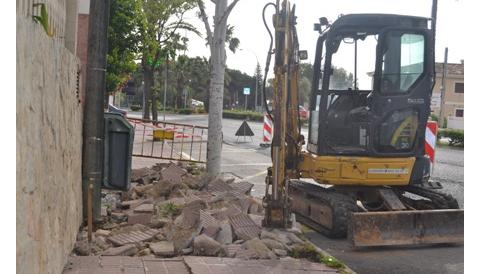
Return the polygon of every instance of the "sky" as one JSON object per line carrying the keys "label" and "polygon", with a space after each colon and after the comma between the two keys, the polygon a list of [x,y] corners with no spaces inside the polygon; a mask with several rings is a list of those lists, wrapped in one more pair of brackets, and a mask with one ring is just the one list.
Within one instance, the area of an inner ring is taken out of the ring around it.
{"label": "sky", "polygon": [[[297,26],[300,48],[308,51],[309,58],[303,62],[313,63],[318,32],[313,30],[313,24],[318,22],[319,17],[326,17],[331,23],[341,14],[364,13],[387,13],[430,17],[432,0],[404,0],[400,1],[386,0],[337,0],[333,1],[319,0],[291,0],[291,4],[296,4]],[[259,0],[240,0],[230,14],[228,23],[234,26],[234,35],[240,39],[240,50],[234,53],[227,50],[227,67],[240,70],[253,76],[258,57],[263,72],[270,40],[262,20],[262,10],[265,4],[271,1]],[[462,36],[462,32],[457,30],[466,24],[464,13],[464,0],[439,0],[437,14],[436,61],[443,62],[444,48],[449,47],[448,61],[452,63],[460,63],[460,59],[465,59],[463,46],[466,41]],[[205,44],[205,40],[191,33],[186,33],[189,40],[189,49],[187,55],[192,56],[209,56],[209,52]],[[359,79],[361,87],[369,83],[365,72],[369,70],[375,57],[373,51],[360,54],[359,50]],[[196,16],[194,10],[186,15],[188,21],[194,24],[201,32],[205,33],[204,25]],[[211,1],[205,0],[211,25],[214,12],[214,5]],[[274,11],[274,7],[269,7],[266,12],[266,19],[272,30],[271,17]],[[273,68],[273,63],[271,63],[270,72]]]}

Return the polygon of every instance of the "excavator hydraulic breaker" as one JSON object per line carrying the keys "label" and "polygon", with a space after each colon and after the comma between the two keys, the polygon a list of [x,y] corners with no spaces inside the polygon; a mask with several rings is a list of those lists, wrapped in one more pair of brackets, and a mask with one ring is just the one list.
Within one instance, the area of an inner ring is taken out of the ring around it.
{"label": "excavator hydraulic breaker", "polygon": [[348,237],[351,243],[355,247],[380,246],[427,244],[448,243],[463,243],[464,239],[464,209],[442,209],[440,210],[418,210],[396,211],[373,212],[351,213],[348,228]]}

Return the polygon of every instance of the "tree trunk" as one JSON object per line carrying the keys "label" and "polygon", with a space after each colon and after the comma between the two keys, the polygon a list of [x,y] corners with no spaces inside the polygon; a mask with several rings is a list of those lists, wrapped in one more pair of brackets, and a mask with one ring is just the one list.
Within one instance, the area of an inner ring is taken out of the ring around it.
{"label": "tree trunk", "polygon": [[144,80],[144,84],[145,102],[145,106],[142,108],[144,109],[143,118],[144,119],[150,120],[150,104],[152,101],[152,89],[154,76],[153,75],[153,71],[150,67],[146,66],[144,66],[143,74]]}
{"label": "tree trunk", "polygon": [[223,134],[222,131],[222,119],[225,65],[226,59],[225,44],[227,19],[221,20],[227,9],[227,0],[217,0],[215,7],[213,42],[211,45],[211,55],[212,67],[210,80],[209,101],[209,113],[208,117],[209,123],[207,150],[207,171],[209,176],[217,176],[221,171],[221,154]]}
{"label": "tree trunk", "polygon": [[157,106],[158,100],[158,95],[155,91],[155,94],[152,95],[152,120],[154,121],[158,121],[158,110]]}

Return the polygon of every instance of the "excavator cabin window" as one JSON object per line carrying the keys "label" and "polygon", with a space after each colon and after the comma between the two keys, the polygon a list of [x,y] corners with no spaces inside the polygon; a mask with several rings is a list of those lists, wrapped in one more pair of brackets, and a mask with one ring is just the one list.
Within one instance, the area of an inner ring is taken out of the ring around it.
{"label": "excavator cabin window", "polygon": [[309,138],[309,150],[328,155],[372,155],[385,154],[398,155],[412,154],[417,143],[418,129],[424,123],[430,80],[426,78],[427,66],[427,35],[424,31],[390,29],[389,28],[372,31],[341,32],[325,33],[320,39],[321,45],[317,45],[317,54],[322,54],[316,57],[317,72],[318,85],[313,90]]}
{"label": "excavator cabin window", "polygon": [[397,31],[392,31],[387,34],[385,38],[386,42],[385,52],[383,53],[382,60],[382,67],[380,92],[386,94],[407,93],[424,71],[424,65],[425,43],[424,36],[420,34],[404,33]]}

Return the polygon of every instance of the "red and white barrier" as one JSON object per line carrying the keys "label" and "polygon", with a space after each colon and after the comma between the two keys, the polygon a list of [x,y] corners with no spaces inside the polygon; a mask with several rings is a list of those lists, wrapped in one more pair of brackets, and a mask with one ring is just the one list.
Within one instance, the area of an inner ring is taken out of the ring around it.
{"label": "red and white barrier", "polygon": [[433,121],[428,121],[427,124],[425,135],[425,154],[429,157],[431,165],[431,171],[433,170],[433,166],[435,157],[435,148],[437,136],[438,126],[437,122]]}
{"label": "red and white barrier", "polygon": [[263,143],[259,144],[262,146],[266,146],[270,145],[273,137],[273,122],[270,118],[270,117],[266,112],[264,115],[263,134]]}

